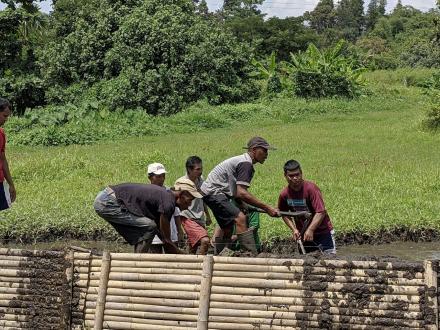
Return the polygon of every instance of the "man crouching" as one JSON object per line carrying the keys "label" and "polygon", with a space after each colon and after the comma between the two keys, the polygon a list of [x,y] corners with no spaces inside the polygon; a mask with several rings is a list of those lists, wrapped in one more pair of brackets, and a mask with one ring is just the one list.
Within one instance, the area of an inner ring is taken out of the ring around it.
{"label": "man crouching", "polygon": [[150,246],[155,235],[157,234],[164,244],[164,249],[166,253],[171,253],[178,254],[183,253],[172,241],[170,236],[170,221],[174,213],[176,205],[181,210],[187,209],[191,204],[194,198],[203,198],[191,180],[182,178],[176,181],[174,187],[169,191],[156,185],[150,184],[122,183],[124,184],[108,186],[95,197],[94,208],[98,215],[111,224],[115,229],[129,244],[134,246],[134,253],[146,253]]}

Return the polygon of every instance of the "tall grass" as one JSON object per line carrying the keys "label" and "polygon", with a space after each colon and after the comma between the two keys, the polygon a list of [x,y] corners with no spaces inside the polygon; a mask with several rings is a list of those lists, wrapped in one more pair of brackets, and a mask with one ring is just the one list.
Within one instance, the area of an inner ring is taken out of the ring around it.
{"label": "tall grass", "polygon": [[[163,162],[169,173],[165,184],[172,185],[173,181],[184,173],[184,162],[189,155],[199,155],[204,161],[205,175],[220,161],[243,152],[242,148],[251,136],[262,135],[280,149],[271,153],[265,164],[256,166],[256,172],[250,191],[263,200],[275,204],[279,193],[285,184],[281,168],[286,160],[293,158],[301,162],[305,177],[314,181],[321,187],[328,211],[339,233],[359,230],[370,233],[386,228],[406,226],[417,228],[430,227],[440,230],[440,206],[438,199],[440,184],[438,136],[422,132],[419,128],[426,105],[426,99],[417,88],[388,84],[375,94],[351,101],[334,99],[315,101],[305,101],[298,99],[278,99],[268,102],[211,108],[207,108],[202,104],[197,105],[189,112],[169,119],[172,123],[163,135],[115,140],[87,146],[47,147],[9,146],[8,155],[17,190],[17,201],[11,210],[0,213],[0,237],[27,240],[38,240],[68,237],[93,238],[103,236],[112,239],[118,237],[106,223],[95,215],[92,206],[95,195],[108,184],[124,182],[146,182],[146,164],[155,161]],[[277,235],[288,235],[288,231],[280,219],[274,219],[263,216],[261,233],[264,239]],[[186,129],[192,121],[196,122],[211,110],[217,113],[202,125],[191,130]],[[217,118],[224,119],[225,125],[216,126]]]}

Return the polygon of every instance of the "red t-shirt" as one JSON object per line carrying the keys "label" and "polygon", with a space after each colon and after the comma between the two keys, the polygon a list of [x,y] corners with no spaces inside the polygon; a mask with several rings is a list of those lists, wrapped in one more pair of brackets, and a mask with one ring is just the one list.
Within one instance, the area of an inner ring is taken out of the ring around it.
{"label": "red t-shirt", "polygon": [[[280,211],[306,211],[311,212],[313,217],[317,213],[325,212],[324,218],[319,226],[315,230],[314,234],[321,234],[330,232],[333,228],[331,221],[326,211],[321,192],[317,185],[310,181],[304,181],[302,189],[299,191],[295,191],[288,187],[288,186],[281,191],[278,202],[278,207]],[[296,228],[301,232],[305,219],[295,219]]]}
{"label": "red t-shirt", "polygon": [[[4,131],[1,127],[0,129],[0,153],[4,153],[5,152],[6,142],[6,136]],[[0,182],[3,182],[4,180],[3,163],[4,162],[0,161]]]}

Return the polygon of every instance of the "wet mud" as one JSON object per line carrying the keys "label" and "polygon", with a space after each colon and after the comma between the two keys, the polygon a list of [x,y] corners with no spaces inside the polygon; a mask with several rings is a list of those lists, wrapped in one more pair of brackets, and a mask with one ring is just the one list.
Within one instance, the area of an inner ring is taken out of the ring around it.
{"label": "wet mud", "polygon": [[[24,327],[32,329],[63,329],[67,328],[70,322],[70,317],[71,289],[66,277],[66,269],[70,266],[64,257],[64,253],[48,252],[43,252],[37,257],[29,253],[27,256],[24,250],[22,256],[31,258],[18,264],[17,279],[18,286],[16,295],[9,303],[7,307],[0,307],[0,320],[5,319],[5,316],[13,314],[22,317],[18,321],[22,323]],[[29,281],[23,281],[20,279],[29,279]],[[12,281],[9,286],[12,287]]]}

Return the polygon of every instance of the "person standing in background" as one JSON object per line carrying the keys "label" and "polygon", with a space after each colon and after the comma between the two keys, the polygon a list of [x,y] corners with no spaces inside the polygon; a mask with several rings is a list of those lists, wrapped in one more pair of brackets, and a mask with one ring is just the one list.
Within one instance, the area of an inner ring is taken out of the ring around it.
{"label": "person standing in background", "polygon": [[0,98],[0,211],[7,209],[11,206],[11,203],[15,201],[16,197],[16,192],[12,177],[10,171],[8,162],[6,156],[6,135],[2,127],[8,119],[11,114],[11,106],[8,100]]}
{"label": "person standing in background", "polygon": [[[150,183],[167,189],[164,184],[166,177],[167,172],[163,164],[159,163],[152,163],[147,166],[147,175]],[[171,235],[171,239],[173,243],[177,244],[179,239],[178,238],[178,234],[181,227],[180,222],[179,214],[180,212],[179,208],[176,208],[170,222]],[[164,253],[164,245],[161,239],[156,235],[153,240],[148,253],[154,253],[159,254]],[[179,224],[179,226],[176,225],[176,217]],[[183,234],[180,235],[183,236]]]}

